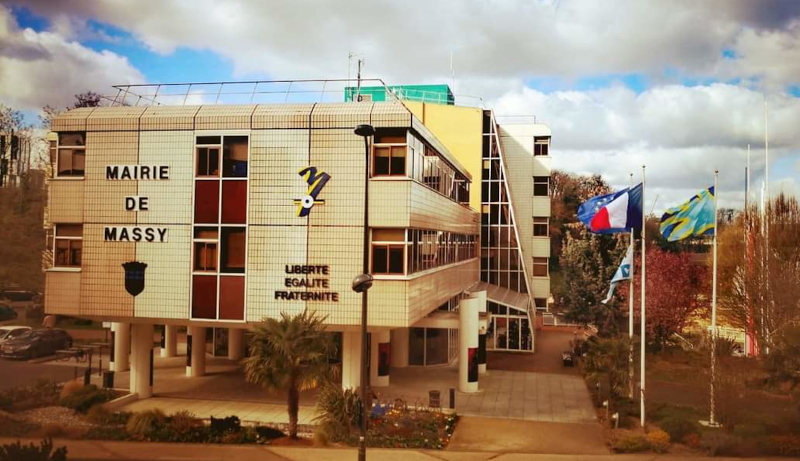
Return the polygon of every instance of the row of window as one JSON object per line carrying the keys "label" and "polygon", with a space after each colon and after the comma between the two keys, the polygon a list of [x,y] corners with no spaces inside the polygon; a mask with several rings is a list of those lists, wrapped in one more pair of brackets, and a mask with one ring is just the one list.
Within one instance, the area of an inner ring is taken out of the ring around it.
{"label": "row of window", "polygon": [[244,320],[245,272],[247,237],[246,229],[248,176],[249,136],[233,135],[196,136],[195,145],[195,192],[193,237],[192,319]]}
{"label": "row of window", "polygon": [[371,273],[378,275],[406,275],[475,258],[477,254],[477,236],[438,231],[415,229],[372,229],[372,258]]}
{"label": "row of window", "polygon": [[372,148],[371,177],[409,177],[446,196],[460,203],[469,203],[469,182],[462,177],[433,150],[411,133],[405,130],[382,130],[375,136]]}
{"label": "row of window", "polygon": [[85,157],[86,141],[84,132],[64,132],[58,134],[58,142],[50,141],[50,149],[51,163],[55,164],[57,177],[83,177],[85,173]]}

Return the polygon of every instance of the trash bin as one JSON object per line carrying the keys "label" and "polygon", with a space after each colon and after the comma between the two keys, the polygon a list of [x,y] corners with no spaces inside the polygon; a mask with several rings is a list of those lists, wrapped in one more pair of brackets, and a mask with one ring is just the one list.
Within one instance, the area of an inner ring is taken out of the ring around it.
{"label": "trash bin", "polygon": [[104,371],[102,377],[102,384],[103,388],[109,389],[114,387],[114,372],[112,371]]}
{"label": "trash bin", "polygon": [[566,367],[572,367],[574,364],[574,357],[571,351],[565,351],[563,352],[562,353],[562,358],[563,366]]}
{"label": "trash bin", "polygon": [[439,408],[441,407],[440,402],[440,392],[437,390],[432,390],[430,391],[429,392],[429,407],[434,408]]}

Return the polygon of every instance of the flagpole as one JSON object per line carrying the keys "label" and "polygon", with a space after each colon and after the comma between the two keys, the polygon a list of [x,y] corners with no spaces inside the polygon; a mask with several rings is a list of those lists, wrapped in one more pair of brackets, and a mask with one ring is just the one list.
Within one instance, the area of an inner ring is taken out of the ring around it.
{"label": "flagpole", "polygon": [[[632,255],[630,269],[629,292],[629,321],[628,330],[630,343],[629,346],[629,398],[633,399],[634,395],[634,371],[633,340],[632,340],[634,333],[634,260],[635,256],[634,245],[634,228],[631,226],[630,239],[630,247]],[[633,172],[630,175],[630,191],[633,187]]]}
{"label": "flagpole", "polygon": [[712,292],[712,301],[711,324],[712,337],[711,344],[711,364],[710,369],[711,373],[710,388],[710,415],[709,426],[714,428],[718,426],[715,420],[715,374],[716,352],[717,335],[716,318],[717,290],[717,246],[718,224],[718,191],[717,187],[718,183],[718,170],[715,170],[714,187],[714,196],[713,194],[715,218],[714,219],[713,259]]}
{"label": "flagpole", "polygon": [[646,267],[646,237],[645,174],[646,165],[642,165],[642,223],[641,238],[642,242],[641,269],[641,308],[640,312],[641,318],[640,351],[640,419],[641,427],[645,427],[645,356],[646,312],[645,299],[646,283],[645,279]]}

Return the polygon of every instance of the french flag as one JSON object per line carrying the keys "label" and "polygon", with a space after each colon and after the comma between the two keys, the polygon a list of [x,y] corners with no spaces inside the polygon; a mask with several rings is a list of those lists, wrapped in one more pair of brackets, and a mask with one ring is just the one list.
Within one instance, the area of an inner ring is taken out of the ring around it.
{"label": "french flag", "polygon": [[642,229],[642,183],[632,188],[627,188],[617,192],[591,198],[580,206],[577,214],[579,219],[592,233],[607,234],[628,232],[632,229]]}

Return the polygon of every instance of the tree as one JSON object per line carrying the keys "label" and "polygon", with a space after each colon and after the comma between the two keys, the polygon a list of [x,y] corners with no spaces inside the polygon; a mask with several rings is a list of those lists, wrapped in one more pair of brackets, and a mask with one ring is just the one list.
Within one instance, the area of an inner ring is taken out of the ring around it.
{"label": "tree", "polygon": [[100,106],[101,96],[97,93],[89,91],[75,95],[76,101],[74,105],[70,109],[85,107],[96,107]]}
{"label": "tree", "polygon": [[324,322],[325,318],[319,316],[314,312],[305,311],[293,316],[283,312],[279,319],[266,318],[254,328],[250,349],[250,355],[244,362],[246,379],[252,383],[258,384],[269,390],[286,390],[289,416],[289,437],[296,439],[300,395],[300,391],[315,388],[329,379],[333,371],[328,361],[335,349],[331,335],[325,331]]}
{"label": "tree", "polygon": [[565,315],[568,320],[584,325],[595,325],[601,334],[612,335],[617,333],[621,318],[621,312],[615,301],[605,304],[600,303],[605,298],[611,280],[622,259],[627,247],[623,237],[592,234],[585,229],[580,229],[577,237],[567,234],[561,261],[564,289],[557,299],[560,306],[566,310]]}
{"label": "tree", "polygon": [[43,226],[43,215],[47,192],[27,175],[23,179],[20,187],[0,188],[0,242],[4,242],[0,247],[0,284],[16,284],[24,289],[39,292],[43,291],[42,251],[45,241],[45,232]]}
{"label": "tree", "polygon": [[[705,262],[705,257],[700,263],[690,252],[672,252],[664,250],[652,244],[647,250],[646,275],[646,331],[651,342],[660,347],[674,333],[681,333],[699,309],[710,306],[711,291],[711,274],[709,266]],[[636,322],[640,320],[640,310],[641,276],[634,275],[634,311]],[[624,305],[628,306],[629,283],[623,283],[617,293],[624,301]],[[641,258],[635,258],[634,273],[641,274]]]}
{"label": "tree", "polygon": [[621,336],[606,338],[591,337],[587,343],[587,352],[583,360],[585,371],[589,379],[598,383],[607,380],[608,389],[610,394],[615,399],[628,393],[630,376],[628,372],[629,356],[632,344],[631,339]]}
{"label": "tree", "polygon": [[793,347],[795,335],[793,328],[800,325],[800,231],[800,208],[797,199],[781,194],[767,204],[763,214],[753,207],[748,212],[746,216],[740,215],[735,219],[733,224],[722,230],[719,237],[719,281],[721,314],[733,325],[755,334],[760,351],[764,353],[782,352]]}
{"label": "tree", "polygon": [[600,175],[579,175],[558,170],[553,170],[551,174],[551,208],[550,229],[551,251],[551,268],[557,268],[566,236],[571,228],[576,228],[577,218],[577,211],[580,205],[591,197],[611,192],[611,188]]}

